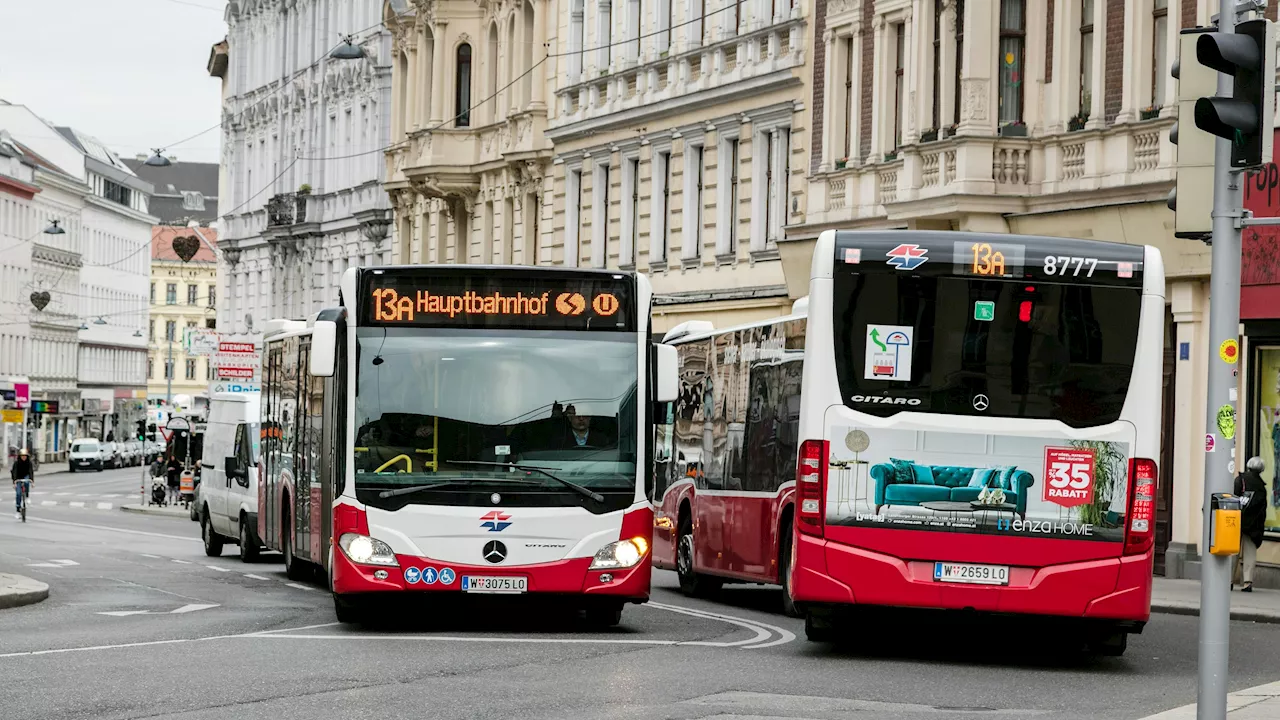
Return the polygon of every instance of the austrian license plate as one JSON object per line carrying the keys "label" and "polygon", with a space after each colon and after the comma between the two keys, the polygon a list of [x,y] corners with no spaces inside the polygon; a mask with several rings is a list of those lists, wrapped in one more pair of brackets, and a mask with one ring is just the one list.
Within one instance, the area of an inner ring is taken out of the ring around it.
{"label": "austrian license plate", "polygon": [[461,581],[461,590],[465,592],[478,593],[515,594],[527,592],[527,578],[518,576],[462,576]]}
{"label": "austrian license plate", "polygon": [[934,573],[935,581],[957,583],[993,585],[1007,585],[1009,581],[1010,568],[1006,566],[971,564],[936,562]]}

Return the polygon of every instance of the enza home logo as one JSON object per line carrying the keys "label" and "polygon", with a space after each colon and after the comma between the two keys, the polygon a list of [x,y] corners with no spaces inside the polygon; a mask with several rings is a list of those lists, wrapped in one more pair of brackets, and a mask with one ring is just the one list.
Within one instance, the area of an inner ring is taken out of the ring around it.
{"label": "enza home logo", "polygon": [[479,527],[488,529],[491,532],[501,532],[512,524],[509,520],[511,516],[500,511],[495,510],[487,513],[480,518],[483,521]]}

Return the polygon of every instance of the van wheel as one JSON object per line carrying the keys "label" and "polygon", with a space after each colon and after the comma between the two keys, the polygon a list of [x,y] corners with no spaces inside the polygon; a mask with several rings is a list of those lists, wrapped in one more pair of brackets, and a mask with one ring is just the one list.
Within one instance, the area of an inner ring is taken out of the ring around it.
{"label": "van wheel", "polygon": [[239,523],[239,553],[241,561],[247,563],[252,563],[258,560],[260,553],[260,549],[253,537],[246,522],[245,516],[241,515]]}
{"label": "van wheel", "polygon": [[222,537],[218,535],[213,528],[206,508],[202,514],[201,526],[202,530],[202,538],[206,555],[212,557],[221,557],[224,542]]}
{"label": "van wheel", "polygon": [[681,593],[691,597],[707,597],[713,595],[720,589],[722,582],[717,578],[694,572],[694,542],[691,522],[686,515],[681,521],[678,535],[677,558],[677,571]]}
{"label": "van wheel", "polygon": [[783,612],[786,616],[796,618],[801,617],[802,613],[798,609],[793,598],[791,584],[791,562],[794,542],[791,522],[788,518],[779,531],[782,533],[779,552],[779,578],[782,589],[782,606]]}

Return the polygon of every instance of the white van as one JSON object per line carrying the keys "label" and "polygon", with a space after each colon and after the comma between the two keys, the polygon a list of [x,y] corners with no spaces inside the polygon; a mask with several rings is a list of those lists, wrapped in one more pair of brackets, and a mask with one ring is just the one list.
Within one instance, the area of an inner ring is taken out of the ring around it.
{"label": "white van", "polygon": [[69,470],[73,473],[79,470],[86,470],[103,471],[106,459],[104,445],[97,438],[79,438],[72,442],[69,455]]}
{"label": "white van", "polygon": [[201,465],[201,481],[198,494],[201,527],[206,555],[220,556],[225,542],[238,543],[242,560],[248,562],[256,559],[263,545],[257,534],[260,400],[257,393],[215,393],[210,401],[209,417],[205,432]]}

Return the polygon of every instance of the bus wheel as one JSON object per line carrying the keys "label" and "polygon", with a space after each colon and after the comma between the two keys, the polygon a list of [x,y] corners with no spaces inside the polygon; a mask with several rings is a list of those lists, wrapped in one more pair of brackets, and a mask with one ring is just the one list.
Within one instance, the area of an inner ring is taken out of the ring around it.
{"label": "bus wheel", "polygon": [[802,613],[798,610],[793,598],[791,584],[791,562],[793,546],[793,537],[791,523],[789,519],[781,528],[781,538],[779,554],[779,578],[782,589],[782,609],[786,616],[796,618],[801,617]]}
{"label": "bus wheel", "polygon": [[607,628],[616,626],[620,623],[623,609],[622,603],[613,603],[615,604],[600,605],[588,607],[585,612],[586,623],[593,628]]}
{"label": "bus wheel", "polygon": [[220,557],[223,549],[223,539],[214,530],[206,508],[202,515],[202,519],[201,523],[203,544],[206,555],[212,557]]}
{"label": "bus wheel", "polygon": [[297,581],[309,579],[308,569],[303,567],[302,563],[295,558],[293,552],[293,535],[291,528],[289,515],[284,515],[282,526],[285,530],[282,534],[282,551],[284,556],[286,575],[289,579]]}
{"label": "bus wheel", "polygon": [[815,615],[812,611],[805,614],[805,634],[808,641],[827,643],[833,642],[836,638],[836,626],[829,617]]}
{"label": "bus wheel", "polygon": [[1127,649],[1127,633],[1117,631],[1106,633],[1098,633],[1092,636],[1087,644],[1087,650],[1090,654],[1109,657],[1121,657]]}
{"label": "bus wheel", "polygon": [[256,561],[259,557],[259,548],[250,531],[244,515],[242,515],[239,524],[239,553],[241,561],[245,563],[251,563]]}
{"label": "bus wheel", "polygon": [[681,593],[690,597],[706,597],[714,594],[719,588],[721,584],[718,579],[694,572],[694,541],[691,523],[686,516],[681,522],[678,540],[677,555],[677,571]]}
{"label": "bus wheel", "polygon": [[333,598],[335,614],[338,621],[344,624],[359,624],[362,620],[362,614],[354,601],[347,600],[343,600],[338,594],[334,593]]}

